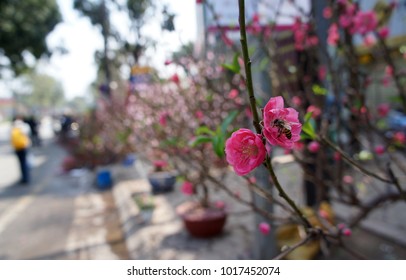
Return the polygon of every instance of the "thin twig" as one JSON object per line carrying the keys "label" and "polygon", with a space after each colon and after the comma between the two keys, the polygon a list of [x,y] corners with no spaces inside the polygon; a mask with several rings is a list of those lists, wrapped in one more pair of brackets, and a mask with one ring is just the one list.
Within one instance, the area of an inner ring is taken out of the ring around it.
{"label": "thin twig", "polygon": [[283,251],[278,255],[274,258],[272,259],[275,260],[280,260],[282,259],[290,253],[296,249],[304,245],[311,240],[314,236],[314,234],[308,234],[304,239],[294,245],[289,247]]}

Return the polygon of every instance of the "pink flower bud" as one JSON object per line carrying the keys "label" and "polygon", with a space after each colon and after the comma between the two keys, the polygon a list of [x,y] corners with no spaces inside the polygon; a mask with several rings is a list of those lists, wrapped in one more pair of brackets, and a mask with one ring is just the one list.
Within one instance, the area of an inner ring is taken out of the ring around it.
{"label": "pink flower bud", "polygon": [[248,178],[249,183],[252,184],[256,184],[257,181],[255,177],[252,176]]}
{"label": "pink flower bud", "polygon": [[217,200],[215,203],[215,207],[219,209],[224,209],[225,207],[225,202],[221,200]]}
{"label": "pink flower bud", "polygon": [[264,235],[270,234],[269,233],[271,229],[270,225],[269,224],[265,222],[261,222],[258,227],[259,227],[259,231]]}
{"label": "pink flower bud", "polygon": [[381,117],[386,117],[388,114],[390,110],[390,105],[386,103],[381,103],[383,104],[378,105],[378,115]]}
{"label": "pink flower bud", "polygon": [[343,182],[346,184],[353,184],[354,180],[352,176],[348,175],[345,175],[343,178]]}
{"label": "pink flower bud", "polygon": [[386,26],[383,27],[378,30],[378,34],[380,38],[385,39],[388,37],[389,33],[389,28]]}
{"label": "pink flower bud", "polygon": [[188,181],[186,181],[182,184],[181,188],[181,192],[185,195],[190,196],[194,194],[194,188],[192,183]]}
{"label": "pink flower bud", "polygon": [[316,153],[318,152],[320,148],[320,144],[316,141],[311,141],[308,145],[307,147],[310,152],[312,153]]}
{"label": "pink flower bud", "polygon": [[377,145],[375,148],[375,152],[377,155],[381,155],[385,153],[385,147],[382,145]]}
{"label": "pink flower bud", "polygon": [[336,161],[340,161],[341,159],[341,154],[339,152],[335,152],[333,156],[334,160]]}
{"label": "pink flower bud", "polygon": [[342,230],[343,235],[346,236],[351,236],[352,234],[352,233],[351,229],[347,228],[346,228]]}
{"label": "pink flower bud", "polygon": [[239,90],[233,89],[229,92],[228,97],[231,99],[235,99],[238,95],[239,92],[237,91]]}
{"label": "pink flower bud", "polygon": [[331,7],[327,7],[323,9],[323,17],[327,19],[330,19],[332,16],[333,12]]}

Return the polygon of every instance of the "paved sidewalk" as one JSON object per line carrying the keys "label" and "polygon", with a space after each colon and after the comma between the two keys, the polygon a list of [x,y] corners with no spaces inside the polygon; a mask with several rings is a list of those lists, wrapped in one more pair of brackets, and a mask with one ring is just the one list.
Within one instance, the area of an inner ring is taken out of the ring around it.
{"label": "paved sidewalk", "polygon": [[[133,179],[123,180],[113,187],[113,191],[119,210],[121,220],[127,241],[127,248],[132,259],[152,259],[157,260],[166,259],[251,259],[251,248],[254,225],[253,214],[245,207],[235,203],[226,195],[218,192],[213,195],[226,202],[230,213],[223,234],[217,237],[209,239],[200,239],[189,236],[175,211],[176,206],[188,199],[177,189],[167,194],[154,195],[155,208],[150,219],[141,212],[132,199],[133,194],[149,192],[151,187],[145,177],[144,167],[138,161],[135,168],[136,174]],[[236,184],[235,190],[243,193],[247,191]]]}

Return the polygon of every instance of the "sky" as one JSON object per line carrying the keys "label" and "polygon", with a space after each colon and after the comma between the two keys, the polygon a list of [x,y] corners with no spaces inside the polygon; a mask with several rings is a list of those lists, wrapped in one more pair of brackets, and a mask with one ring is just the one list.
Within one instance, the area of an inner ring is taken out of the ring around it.
{"label": "sky", "polygon": [[[64,22],[58,25],[48,37],[47,41],[50,46],[56,46],[62,44],[68,49],[69,53],[64,55],[53,55],[49,63],[41,65],[41,70],[53,76],[61,81],[67,98],[70,99],[76,96],[85,96],[89,91],[89,85],[96,79],[96,66],[94,60],[94,53],[97,49],[102,50],[103,44],[102,38],[97,28],[91,25],[88,19],[80,16],[73,8],[72,0],[57,0],[64,20]],[[177,50],[180,45],[180,41],[185,42],[194,41],[196,38],[195,0],[168,0],[156,2],[168,5],[170,11],[176,14],[175,22],[176,34],[167,32],[161,33],[160,28],[160,21],[151,21],[151,24],[145,27],[145,32],[159,40],[159,45],[157,51],[148,62],[158,68],[162,66],[166,58],[168,58],[171,52]],[[128,32],[126,22],[121,19],[118,15],[112,15],[112,21],[122,33]]]}

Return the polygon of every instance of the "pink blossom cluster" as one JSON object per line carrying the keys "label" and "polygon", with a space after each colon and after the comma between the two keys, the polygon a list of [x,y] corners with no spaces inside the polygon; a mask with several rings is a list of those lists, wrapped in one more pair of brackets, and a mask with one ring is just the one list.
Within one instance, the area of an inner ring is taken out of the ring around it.
{"label": "pink blossom cluster", "polygon": [[300,135],[302,126],[298,119],[298,112],[292,108],[284,108],[284,102],[282,97],[278,96],[270,99],[263,110],[263,125],[262,134],[256,134],[248,129],[242,128],[234,132],[226,142],[225,150],[227,162],[232,165],[235,171],[239,175],[243,175],[247,174],[257,167],[262,164],[266,156],[267,148],[265,144],[281,146],[286,149],[293,149],[295,142],[300,141]]}
{"label": "pink blossom cluster", "polygon": [[[338,23],[340,27],[348,31],[351,35],[358,34],[363,35],[363,41],[365,46],[370,47],[375,44],[376,40],[374,33],[378,26],[378,19],[376,14],[373,10],[367,11],[360,11],[358,5],[346,0],[339,0],[340,9],[340,14],[338,19]],[[337,46],[340,38],[338,26],[335,22],[330,27],[328,31],[328,37],[327,41],[329,45],[333,46]],[[377,30],[377,34],[380,38],[385,39],[389,35],[389,31],[388,27],[383,27]],[[328,9],[324,11],[324,15],[326,18],[330,18],[333,12]]]}
{"label": "pink blossom cluster", "polygon": [[318,38],[316,35],[309,35],[309,25],[305,23],[302,22],[300,18],[297,18],[294,23],[292,28],[293,32],[295,45],[295,49],[299,51],[302,51],[307,48],[315,46],[319,43]]}

